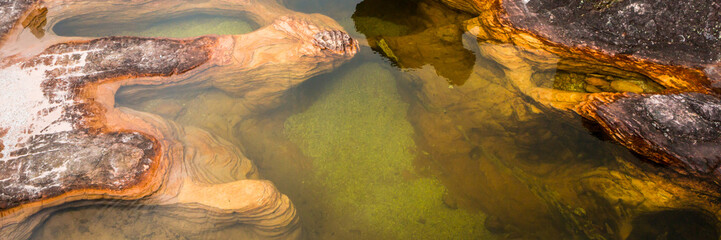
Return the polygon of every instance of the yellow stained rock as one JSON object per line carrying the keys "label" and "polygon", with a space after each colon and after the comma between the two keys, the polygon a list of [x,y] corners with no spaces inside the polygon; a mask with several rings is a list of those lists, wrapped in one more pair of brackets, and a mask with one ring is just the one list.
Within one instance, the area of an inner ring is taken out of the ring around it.
{"label": "yellow stained rock", "polygon": [[586,85],[585,90],[590,93],[598,93],[603,91],[597,87],[593,85]]}
{"label": "yellow stained rock", "polygon": [[611,82],[611,88],[619,92],[627,92],[642,93],[644,89],[640,87],[634,83],[627,81],[622,80],[619,80]]}
{"label": "yellow stained rock", "polygon": [[587,84],[595,86],[602,86],[609,85],[609,82],[600,78],[596,77],[586,77],[584,80]]}

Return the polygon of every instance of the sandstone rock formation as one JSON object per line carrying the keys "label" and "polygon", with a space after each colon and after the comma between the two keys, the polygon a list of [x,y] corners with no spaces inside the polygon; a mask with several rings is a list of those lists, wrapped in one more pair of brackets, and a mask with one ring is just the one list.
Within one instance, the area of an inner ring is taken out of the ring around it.
{"label": "sandstone rock formation", "polygon": [[[512,43],[515,47],[494,47],[484,53],[509,69],[510,78],[521,91],[542,103],[552,107],[573,110],[591,119],[595,119],[589,108],[592,103],[586,104],[585,111],[580,110],[582,103],[596,101],[593,99],[623,98],[623,92],[654,93],[658,87],[648,87],[652,81],[664,87],[662,94],[674,92],[697,92],[708,96],[695,95],[691,98],[717,98],[717,76],[713,74],[719,63],[716,49],[721,40],[719,5],[709,1],[690,2],[658,1],[590,1],[568,5],[555,1],[515,1],[511,0],[494,3],[471,3],[476,7],[470,8],[453,3],[449,4],[461,7],[468,11],[478,12],[481,16],[466,23],[466,28],[483,41],[496,41]],[[531,72],[555,68],[560,70],[578,73],[586,86],[594,87],[575,92],[543,88],[532,82]],[[628,146],[640,154],[656,159],[651,152],[662,151],[663,146],[653,146],[645,152],[636,146]],[[600,76],[606,78],[610,83],[590,83]],[[645,121],[625,115],[625,121]],[[621,142],[630,143],[628,139],[616,139]],[[694,12],[693,16],[686,17],[688,12]],[[692,121],[692,119],[678,119],[678,121]],[[688,170],[686,166],[678,171]],[[686,126],[692,128],[701,126]],[[692,131],[701,129],[686,129]]]}
{"label": "sandstone rock formation", "polygon": [[[22,239],[27,237],[35,226],[55,211],[65,208],[112,202],[116,204],[150,204],[167,206],[189,216],[203,212],[217,223],[213,227],[239,223],[251,224],[261,236],[290,238],[299,237],[298,220],[291,202],[270,183],[259,179],[254,166],[236,147],[200,129],[182,126],[156,115],[115,106],[115,94],[121,86],[129,86],[126,94],[141,97],[167,87],[216,88],[244,98],[250,113],[276,106],[285,90],[311,77],[329,70],[353,56],[358,50],[357,42],[342,31],[339,25],[328,17],[293,12],[272,1],[206,1],[199,3],[168,1],[30,1],[0,1],[0,85],[3,89],[0,122],[0,230],[4,239]],[[115,17],[132,19],[155,13],[170,14],[195,10],[222,11],[246,15],[263,27],[249,34],[175,39],[128,37],[105,37],[93,39],[58,37],[51,33],[41,34],[44,24],[49,29],[61,20],[78,15],[92,19]]]}
{"label": "sandstone rock formation", "polygon": [[[649,216],[665,215],[668,209],[703,219],[711,227],[683,237],[704,236],[718,239],[719,206],[718,163],[718,67],[718,5],[711,1],[676,2],[672,1],[592,1],[574,2],[545,0],[515,1],[441,0],[459,12],[438,9],[433,1],[405,1],[434,24],[397,34],[393,31],[369,35],[370,46],[404,68],[415,68],[406,79],[408,97],[418,102],[411,106],[410,115],[420,136],[417,142],[426,152],[419,160],[435,166],[447,186],[459,196],[458,205],[478,208],[493,216],[495,229],[513,237],[549,239],[639,239]],[[442,56],[449,62],[461,62],[459,72],[471,71],[460,80],[444,73],[432,59],[418,62],[419,56]],[[592,131],[599,131],[642,157],[642,161],[622,149],[588,137],[585,128],[573,129],[582,120]],[[380,14],[374,17],[404,26],[403,22]],[[593,152],[593,157],[578,153]],[[686,18],[688,12],[695,12],[694,16]]]}

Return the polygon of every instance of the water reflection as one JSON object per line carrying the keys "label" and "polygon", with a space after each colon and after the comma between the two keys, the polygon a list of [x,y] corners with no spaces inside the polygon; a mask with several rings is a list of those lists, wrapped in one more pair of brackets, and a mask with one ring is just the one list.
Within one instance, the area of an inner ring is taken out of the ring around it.
{"label": "water reflection", "polygon": [[160,37],[182,38],[199,36],[212,34],[221,35],[230,35],[247,33],[252,31],[255,27],[252,22],[246,20],[238,16],[225,16],[216,14],[214,15],[201,12],[185,14],[177,16],[147,16],[127,22],[113,22],[109,21],[104,23],[92,22],[86,21],[87,16],[80,16],[64,20],[54,25],[53,30],[57,35],[64,36],[84,36],[88,37],[119,36]]}
{"label": "water reflection", "polygon": [[[597,239],[646,239],[650,236],[696,236],[700,239],[717,236],[715,225],[703,212],[664,212],[628,219],[618,216],[631,216],[633,212],[665,206],[663,201],[647,197],[672,195],[674,187],[659,188],[656,184],[636,180],[656,178],[644,174],[645,164],[621,147],[602,140],[590,133],[580,118],[550,109],[529,95],[530,89],[541,88],[580,92],[617,91],[611,82],[627,80],[646,93],[662,90],[641,76],[607,69],[601,83],[588,78],[599,78],[597,69],[576,69],[569,60],[548,56],[542,66],[509,67],[514,59],[497,57],[510,51],[526,51],[507,44],[480,43],[467,32],[464,22],[473,17],[431,1],[298,1],[287,3],[305,12],[321,12],[334,18],[357,37],[365,37],[368,45],[354,60],[331,73],[311,79],[281,96],[287,104],[265,112],[252,112],[244,106],[243,99],[214,89],[199,91],[178,88],[164,91],[158,97],[137,99],[118,98],[118,105],[154,113],[183,124],[203,129],[242,149],[257,164],[261,176],[274,182],[297,206],[306,239],[570,239],[582,237]],[[68,210],[51,217],[34,235],[34,239],[97,238],[147,238],[170,239],[184,238],[255,239],[242,225],[200,231],[196,221],[178,221],[169,209],[143,209],[111,207],[93,207]],[[129,28],[93,27],[69,20],[53,29],[59,34],[84,36],[121,35],[185,37],[206,34],[232,34],[250,31],[254,27],[237,18],[200,14],[145,22]],[[670,230],[669,223],[655,219],[674,219],[694,223],[680,230]],[[219,176],[227,176],[227,169],[210,169]]]}
{"label": "water reflection", "polygon": [[390,59],[401,68],[420,68],[427,65],[433,66],[437,74],[446,78],[451,85],[463,85],[472,72],[475,61],[475,55],[463,46],[462,36],[464,32],[462,22],[469,19],[473,16],[449,8],[435,1],[397,1],[367,0],[358,4],[352,17],[357,30],[364,34],[373,50],[382,54]]}

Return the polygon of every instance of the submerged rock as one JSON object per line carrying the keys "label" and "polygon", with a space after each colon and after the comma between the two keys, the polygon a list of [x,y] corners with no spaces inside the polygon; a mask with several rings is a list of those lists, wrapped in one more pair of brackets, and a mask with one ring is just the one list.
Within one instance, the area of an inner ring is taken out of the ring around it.
{"label": "submerged rock", "polygon": [[[721,205],[715,200],[721,197],[717,162],[721,155],[718,151],[718,113],[715,109],[719,98],[719,45],[720,7],[715,1],[697,0],[683,2],[634,0],[614,1],[508,0],[481,1],[475,0],[441,0],[449,6],[473,14],[473,18],[462,20],[462,45],[474,53],[476,62],[470,74],[452,89],[445,89],[437,77],[423,68],[411,72],[414,76],[405,80],[415,88],[408,91],[421,103],[411,107],[418,133],[429,159],[444,159],[443,164],[436,169],[444,174],[448,184],[488,213],[500,217],[529,239],[619,239],[644,238],[649,232],[661,234],[652,237],[680,236],[666,230],[673,220],[662,219],[650,230],[640,224],[632,224],[636,218],[648,221],[644,216],[666,210],[694,209],[693,216],[700,215],[704,233],[686,235],[718,238],[717,224]],[[611,139],[641,157],[642,161],[624,149],[600,140],[573,136],[573,126],[588,137],[587,129],[580,127],[579,114],[584,124],[603,140]],[[565,72],[586,76],[578,81],[554,81],[554,72]],[[463,129],[480,128],[487,134],[479,141],[469,141]],[[397,59],[409,58],[402,44],[389,45]],[[468,153],[478,145],[482,146],[481,157]],[[695,229],[690,226],[678,226],[682,229]]]}
{"label": "submerged rock", "polygon": [[611,88],[618,92],[624,92],[641,93],[645,90],[632,82],[622,80],[618,80],[616,81],[612,81],[610,85]]}
{"label": "submerged rock", "polygon": [[[720,6],[712,1],[700,0],[690,2],[633,0],[623,1],[589,1],[568,3],[555,0],[517,0],[499,1],[495,4],[472,1],[444,0],[451,5],[480,15],[475,19],[467,21],[466,28],[477,36],[480,41],[497,41],[514,43],[516,47],[482,47],[481,54],[491,57],[505,67],[508,78],[519,90],[547,107],[576,112],[593,121],[600,121],[587,109],[603,105],[590,103],[599,99],[616,99],[631,98],[627,93],[694,92],[707,96],[703,101],[718,97],[717,89],[713,85],[715,76],[706,74],[703,68],[715,68],[719,63],[721,36],[721,21]],[[576,78],[556,77],[552,90],[528,80],[535,69],[555,68],[572,73],[586,73],[586,78],[581,81],[571,80]],[[641,135],[627,138],[614,134],[614,139],[648,158],[656,159],[658,154],[640,150],[642,145],[654,137]],[[636,104],[657,112],[667,110],[663,104],[650,105],[644,102]],[[694,135],[697,139],[683,139],[677,135],[668,135],[674,142],[702,140],[700,135]],[[617,133],[619,126],[600,123],[609,132]],[[618,120],[633,117],[617,113],[612,116]],[[672,122],[654,122],[658,127],[669,129],[673,126],[661,126]],[[651,123],[646,119],[625,120]],[[572,92],[587,92],[592,94],[580,95]],[[665,147],[657,151],[668,151]],[[692,151],[685,154],[698,154]]]}
{"label": "submerged rock", "polygon": [[563,72],[557,72],[554,77],[553,88],[556,89],[570,91],[580,92],[584,92],[586,87],[586,82],[584,81],[585,77],[582,75],[573,73]]}
{"label": "submerged rock", "polygon": [[[155,1],[151,6],[125,1],[90,2],[82,1],[0,1],[0,25],[0,35],[5,41],[0,47],[0,85],[4,90],[0,95],[0,111],[0,214],[0,231],[3,239],[26,239],[34,227],[54,212],[62,209],[113,202],[118,205],[158,205],[170,209],[166,214],[184,216],[180,221],[204,220],[195,230],[199,232],[240,223],[252,226],[251,232],[262,238],[299,238],[298,220],[290,200],[267,181],[258,180],[255,166],[238,148],[217,137],[197,128],[183,126],[157,115],[115,106],[115,95],[120,86],[130,86],[127,96],[151,94],[173,86],[184,86],[190,89],[214,87],[243,97],[246,108],[258,111],[278,106],[282,93],[311,77],[327,71],[354,56],[358,49],[357,41],[348,37],[335,22],[326,17],[293,12],[272,1],[235,3],[205,2],[201,4]],[[46,16],[49,27],[63,19],[86,14],[108,19],[107,11],[124,13],[130,18],[159,11],[174,13],[217,6],[228,11],[246,12],[265,27],[245,35],[218,35],[181,39],[133,37],[67,38],[51,35],[39,40],[24,39],[18,20],[30,14],[29,26],[40,21],[34,16]],[[33,47],[17,48],[14,44],[27,44],[21,41],[29,41]],[[43,9],[39,14],[30,13],[31,6]],[[178,114],[176,110],[167,110],[168,115]]]}
{"label": "submerged rock", "polygon": [[711,95],[696,93],[679,93],[681,94],[649,95],[628,94],[623,97],[607,98],[599,98],[582,107],[583,111],[587,117],[599,122],[610,135],[629,148],[646,156],[652,161],[673,167],[675,170],[697,176],[714,178],[721,177],[721,148],[718,147],[721,142],[721,99]]}

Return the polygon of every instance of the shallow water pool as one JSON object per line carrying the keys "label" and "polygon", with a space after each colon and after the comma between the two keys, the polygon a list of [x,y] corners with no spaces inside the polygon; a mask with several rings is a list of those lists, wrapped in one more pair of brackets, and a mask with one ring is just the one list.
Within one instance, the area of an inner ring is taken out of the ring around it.
{"label": "shallow water pool", "polygon": [[[510,81],[504,66],[483,52],[512,46],[478,40],[462,25],[475,17],[430,0],[406,0],[389,3],[377,0],[288,0],[284,4],[294,11],[323,14],[332,18],[361,43],[360,51],[353,59],[330,72],[314,77],[283,93],[280,106],[260,112],[245,106],[246,99],[209,86],[201,89],[178,87],[146,94],[134,94],[132,85],[119,90],[115,105],[154,114],[182,125],[195,127],[211,133],[224,143],[236,146],[257,166],[259,176],[274,183],[296,206],[304,239],[644,239],[650,236],[691,236],[698,233],[698,239],[718,237],[715,220],[692,208],[658,213],[655,209],[637,209],[652,195],[664,197],[671,193],[655,192],[657,182],[645,182],[643,170],[650,166],[622,147],[607,141],[600,131],[577,116],[548,109],[524,94],[515,83]],[[203,213],[181,214],[172,206],[118,205],[110,203],[66,209],[53,214],[34,231],[31,239],[265,239],[243,224],[215,226],[214,220]],[[120,36],[187,38],[210,34],[231,35],[250,33],[260,27],[241,13],[205,11],[149,15],[138,19],[70,18],[56,24],[52,30],[56,35],[89,37]],[[540,86],[560,90],[580,92],[596,91],[581,80],[587,75],[565,69],[557,71],[534,71],[531,79]],[[663,90],[648,79],[628,73],[628,81],[648,92]],[[209,168],[207,178],[220,183],[234,180],[229,169]],[[624,212],[643,211],[655,213],[632,219],[618,219]]]}

